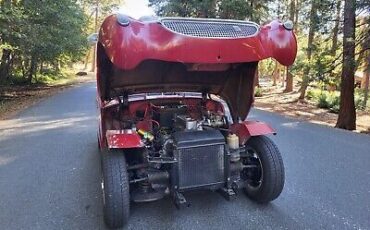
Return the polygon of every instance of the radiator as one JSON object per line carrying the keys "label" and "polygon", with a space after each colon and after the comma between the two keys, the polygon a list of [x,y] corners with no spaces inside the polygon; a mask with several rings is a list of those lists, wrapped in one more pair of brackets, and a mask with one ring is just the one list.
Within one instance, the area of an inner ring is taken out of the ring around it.
{"label": "radiator", "polygon": [[174,137],[175,143],[175,149],[174,153],[178,163],[174,165],[173,172],[173,182],[177,189],[181,190],[185,190],[215,186],[223,184],[225,180],[224,172],[225,168],[224,160],[225,156],[225,141],[223,136],[218,130],[212,130],[208,131],[201,131],[179,132],[175,133]]}

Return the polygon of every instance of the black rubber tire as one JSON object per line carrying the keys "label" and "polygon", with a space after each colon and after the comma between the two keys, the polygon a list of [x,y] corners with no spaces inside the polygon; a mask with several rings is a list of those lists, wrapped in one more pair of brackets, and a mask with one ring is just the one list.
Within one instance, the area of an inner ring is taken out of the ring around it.
{"label": "black rubber tire", "polygon": [[245,189],[244,189],[247,196],[251,199],[259,203],[267,203],[275,199],[279,196],[283,189],[284,185],[285,175],[283,161],[280,152],[277,147],[269,137],[263,136],[252,137],[247,143],[247,147],[251,147],[255,151],[261,162],[263,173],[261,186],[257,187],[252,187],[247,185]]}
{"label": "black rubber tire", "polygon": [[103,192],[104,218],[105,222],[108,227],[113,229],[122,227],[127,224],[129,218],[130,212],[130,200],[129,185],[127,169],[126,162],[124,154],[120,151],[114,150],[105,150],[101,152],[102,156],[102,174]]}

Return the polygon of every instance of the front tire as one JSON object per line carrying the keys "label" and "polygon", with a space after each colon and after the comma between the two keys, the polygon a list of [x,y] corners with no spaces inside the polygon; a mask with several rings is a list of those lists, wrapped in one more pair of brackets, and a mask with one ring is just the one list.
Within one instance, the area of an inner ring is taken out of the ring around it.
{"label": "front tire", "polygon": [[106,150],[102,152],[102,186],[103,196],[104,214],[104,218],[106,225],[110,228],[121,228],[128,222],[130,210],[130,204],[129,185],[126,162],[124,154],[122,152],[114,150]]}
{"label": "front tire", "polygon": [[272,141],[271,139],[265,136],[258,136],[250,138],[246,145],[247,157],[243,161],[244,164],[254,166],[254,168],[247,168],[242,171],[242,178],[244,178],[246,182],[245,191],[246,195],[251,199],[259,203],[267,203],[277,198],[283,190],[285,177],[284,167],[281,155],[276,145]]}

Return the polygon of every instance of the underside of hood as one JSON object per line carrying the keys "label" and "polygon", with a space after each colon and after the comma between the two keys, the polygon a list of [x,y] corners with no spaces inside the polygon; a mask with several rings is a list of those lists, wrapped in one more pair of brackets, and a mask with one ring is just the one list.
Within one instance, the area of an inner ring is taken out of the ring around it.
{"label": "underside of hood", "polygon": [[98,61],[100,64],[98,82],[98,86],[99,94],[103,97],[100,99],[108,101],[119,96],[141,93],[164,92],[198,92],[218,95],[227,102],[234,121],[245,119],[253,103],[255,73],[258,62],[244,63],[230,65],[226,70],[210,71],[195,71],[189,70],[185,64],[177,62],[170,62],[155,60],[150,60],[144,61],[134,69],[130,70],[125,70],[117,68],[107,59]]}

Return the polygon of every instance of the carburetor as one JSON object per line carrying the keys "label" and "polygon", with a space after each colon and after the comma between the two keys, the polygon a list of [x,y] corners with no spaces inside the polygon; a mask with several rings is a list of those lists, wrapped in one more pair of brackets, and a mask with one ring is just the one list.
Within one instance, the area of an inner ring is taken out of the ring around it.
{"label": "carburetor", "polygon": [[184,115],[177,115],[175,119],[175,126],[177,130],[183,130],[187,131],[192,130],[202,130],[202,128],[201,123],[194,119],[188,116]]}

